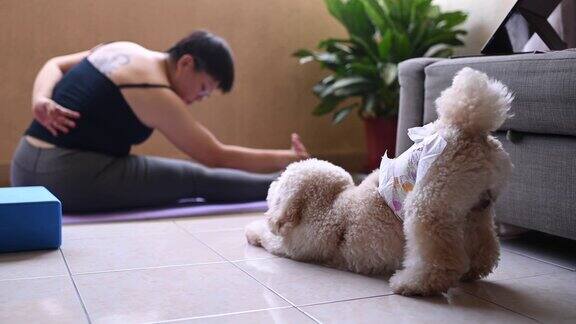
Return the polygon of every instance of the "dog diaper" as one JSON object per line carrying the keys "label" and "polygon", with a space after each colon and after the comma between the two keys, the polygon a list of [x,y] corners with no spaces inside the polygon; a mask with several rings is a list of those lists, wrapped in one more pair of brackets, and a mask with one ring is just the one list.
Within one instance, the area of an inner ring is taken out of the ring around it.
{"label": "dog diaper", "polygon": [[411,147],[402,154],[394,159],[387,158],[387,153],[383,156],[379,170],[379,192],[389,206],[399,218],[404,219],[404,212],[403,207],[405,198],[408,194],[420,180],[424,178],[429,168],[436,159],[443,151],[447,143],[436,131],[434,123],[430,123],[422,127],[409,128],[408,132],[408,136],[414,143]]}

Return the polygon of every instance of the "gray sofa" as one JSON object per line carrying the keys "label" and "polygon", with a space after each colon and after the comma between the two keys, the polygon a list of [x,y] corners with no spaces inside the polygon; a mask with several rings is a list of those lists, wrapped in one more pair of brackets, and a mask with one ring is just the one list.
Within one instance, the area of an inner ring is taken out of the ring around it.
{"label": "gray sofa", "polygon": [[496,204],[497,221],[576,240],[576,49],[548,53],[445,59],[418,58],[405,61],[399,65],[399,79],[401,88],[397,144],[397,156],[413,144],[407,136],[407,129],[434,121],[437,117],[434,102],[444,88],[449,86],[455,73],[466,66],[482,71],[506,84],[514,92],[515,98],[512,107],[513,118],[509,119],[496,134],[513,160],[515,167],[510,184]]}

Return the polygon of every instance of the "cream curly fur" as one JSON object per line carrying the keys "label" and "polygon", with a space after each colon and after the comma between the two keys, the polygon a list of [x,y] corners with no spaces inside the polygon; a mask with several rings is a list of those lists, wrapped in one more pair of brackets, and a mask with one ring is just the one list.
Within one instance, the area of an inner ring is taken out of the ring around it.
{"label": "cream curly fur", "polygon": [[312,262],[364,274],[395,274],[390,278],[391,285],[396,293],[407,295],[429,295],[441,293],[456,285],[459,280],[474,280],[487,276],[496,265],[499,257],[499,246],[493,226],[493,204],[508,180],[512,167],[509,157],[497,140],[488,133],[498,128],[507,118],[512,98],[505,86],[470,68],[464,68],[455,75],[452,86],[444,91],[436,102],[439,119],[434,125],[447,142],[447,146],[405,201],[405,218],[403,223],[397,218],[378,193],[378,170],[369,175],[359,186],[355,186],[350,175],[343,169],[325,161],[311,159],[291,164],[271,186],[267,198],[269,206],[266,217],[247,226],[246,233],[248,243],[263,247],[271,253],[301,261]]}

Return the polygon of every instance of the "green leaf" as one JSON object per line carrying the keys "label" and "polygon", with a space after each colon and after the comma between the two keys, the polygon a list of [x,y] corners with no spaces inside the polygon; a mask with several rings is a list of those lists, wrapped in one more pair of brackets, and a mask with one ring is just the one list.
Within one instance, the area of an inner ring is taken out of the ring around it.
{"label": "green leaf", "polygon": [[324,52],[319,52],[321,53],[314,53],[313,56],[314,60],[318,61],[318,62],[330,65],[337,65],[341,64],[339,57],[336,54]]}
{"label": "green leaf", "polygon": [[319,52],[315,53],[311,51],[305,49],[301,49],[291,54],[294,56],[300,58],[299,62],[302,64],[309,62],[309,61],[314,60],[324,64],[331,65],[337,65],[342,64],[338,55],[334,53],[326,52]]}
{"label": "green leaf", "polygon": [[342,18],[345,22],[345,25],[348,30],[351,37],[353,36],[361,38],[367,41],[373,38],[375,31],[374,26],[369,19],[364,9],[364,6],[360,0],[347,0],[344,5],[342,13],[343,13]]}
{"label": "green leaf", "polygon": [[304,64],[310,62],[314,60],[314,57],[312,52],[308,50],[304,49],[300,49],[292,54],[292,56],[299,57],[299,62],[300,64]]}
{"label": "green leaf", "polygon": [[333,115],[333,119],[332,120],[333,124],[337,124],[339,123],[348,116],[353,109],[359,105],[356,103],[345,107],[341,109]]}
{"label": "green leaf", "polygon": [[345,98],[333,97],[335,96],[331,96],[329,97],[323,98],[321,102],[317,105],[313,111],[313,115],[319,116],[322,115],[332,112],[340,102],[341,102],[346,99]]}
{"label": "green leaf", "polygon": [[411,13],[409,24],[410,23],[410,32],[411,34],[415,32],[421,27],[422,23],[428,24],[430,19],[429,13],[432,6],[432,0],[412,0]]}
{"label": "green leaf", "polygon": [[467,15],[463,12],[459,11],[454,11],[452,12],[448,12],[440,14],[435,20],[439,28],[448,29],[450,29],[454,27],[463,23],[467,19]]}
{"label": "green leaf", "polygon": [[322,84],[326,84],[331,83],[336,80],[336,76],[332,75],[330,75],[326,77],[320,81]]}
{"label": "green leaf", "polygon": [[378,72],[379,72],[376,66],[377,65],[372,64],[358,63],[350,63],[345,66],[346,70],[349,74],[358,75],[365,77],[370,78],[378,77]]}
{"label": "green leaf", "polygon": [[429,54],[428,57],[438,57],[447,58],[453,55],[454,52],[453,49],[449,48],[443,48],[436,50]]}
{"label": "green leaf", "polygon": [[304,63],[312,60],[319,63],[321,67],[333,71],[332,75],[317,83],[313,88],[314,93],[322,100],[314,110],[314,114],[324,114],[330,112],[339,114],[338,122],[349,114],[349,110],[339,109],[342,101],[352,97],[362,97],[359,111],[361,116],[379,116],[395,114],[398,108],[399,90],[397,64],[405,59],[424,56],[444,57],[451,55],[454,47],[463,45],[462,36],[467,33],[460,28],[468,15],[460,11],[442,12],[439,6],[434,4],[435,0],[323,0],[331,15],[345,27],[349,35],[348,39],[328,38],[318,43],[319,52],[302,49],[293,54]]}
{"label": "green leaf", "polygon": [[416,49],[413,54],[418,57],[425,54],[418,52],[418,49],[422,47],[422,43],[430,33],[434,33],[436,31],[432,27],[432,23],[429,19],[424,21],[420,21],[413,31],[411,38],[413,41],[413,47]]}
{"label": "green leaf", "polygon": [[334,44],[335,43],[342,43],[347,44],[345,43],[350,43],[350,40],[346,39],[339,39],[333,38],[330,38],[323,40],[318,43],[317,47],[321,49],[324,49]]}
{"label": "green leaf", "polygon": [[393,36],[392,31],[388,30],[383,34],[382,39],[378,46],[378,50],[380,59],[384,61],[389,61],[390,59],[389,55],[392,44],[392,40]]}
{"label": "green leaf", "polygon": [[341,0],[325,0],[326,5],[330,13],[338,20],[342,23],[347,30],[350,36],[354,36],[362,38],[366,40],[372,38],[375,32],[375,28],[367,17],[362,4],[359,0],[349,0],[345,1]]}
{"label": "green leaf", "polygon": [[395,58],[397,62],[400,62],[406,59],[410,58],[411,50],[412,52],[412,47],[410,46],[410,42],[406,34],[399,32],[398,32],[394,34],[394,38],[396,50],[396,53]]}
{"label": "green leaf", "polygon": [[325,3],[328,9],[332,16],[333,16],[342,23],[345,24],[343,18],[342,19],[343,14],[342,13],[344,8],[344,4],[339,0],[325,0]]}
{"label": "green leaf", "polygon": [[456,46],[460,46],[464,44],[461,40],[457,38],[457,35],[462,35],[467,32],[460,30],[445,32],[440,32],[430,36],[423,42],[422,49],[425,53],[430,47],[442,44]]}
{"label": "green leaf", "polygon": [[362,0],[362,4],[364,5],[365,12],[371,21],[378,29],[381,35],[387,30],[391,28],[394,29],[395,25],[389,14],[389,8],[385,5],[386,1],[370,0]]}
{"label": "green leaf", "polygon": [[377,55],[376,56],[377,51],[377,47],[374,40],[373,39],[369,42],[364,41],[364,39],[355,36],[351,36],[351,39],[362,48],[365,52],[374,62],[378,62],[379,59]]}
{"label": "green leaf", "polygon": [[382,76],[384,80],[385,85],[389,86],[390,85],[396,80],[398,72],[398,69],[397,64],[391,63],[386,63],[383,68],[382,72]]}
{"label": "green leaf", "polygon": [[317,84],[313,86],[312,90],[315,95],[320,96],[321,93],[325,91],[328,86],[328,85],[320,83],[317,83]]}
{"label": "green leaf", "polygon": [[375,94],[368,94],[364,99],[362,105],[362,114],[365,116],[371,116],[373,117],[377,115],[377,113],[375,109],[377,104],[378,104],[378,96]]}
{"label": "green leaf", "polygon": [[372,92],[376,90],[376,88],[373,84],[367,83],[363,83],[365,84],[359,84],[351,85],[337,89],[333,92],[335,96],[343,97],[347,97],[363,95]]}
{"label": "green leaf", "polygon": [[336,80],[336,76],[334,75],[330,75],[319,82],[315,85],[314,85],[312,89],[314,93],[318,96],[320,96],[321,93]]}
{"label": "green leaf", "polygon": [[364,77],[346,77],[340,79],[336,81],[330,85],[323,91],[318,95],[323,98],[330,96],[346,96],[366,88],[366,86],[372,84],[371,80]]}
{"label": "green leaf", "polygon": [[439,16],[441,13],[440,7],[437,5],[431,5],[428,9],[428,17],[432,17],[431,18]]}
{"label": "green leaf", "polygon": [[292,53],[292,56],[302,58],[302,57],[313,56],[313,52],[309,50],[305,49],[300,49]]}
{"label": "green leaf", "polygon": [[318,44],[319,48],[324,49],[328,52],[336,54],[352,54],[353,50],[350,45],[351,45],[351,42],[349,41],[344,42],[339,40],[333,39],[328,39],[323,41]]}

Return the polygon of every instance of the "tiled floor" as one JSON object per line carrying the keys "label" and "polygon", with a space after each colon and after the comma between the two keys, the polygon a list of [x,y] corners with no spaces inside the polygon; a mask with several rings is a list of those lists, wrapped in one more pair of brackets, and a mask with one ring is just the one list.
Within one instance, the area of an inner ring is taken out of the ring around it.
{"label": "tiled floor", "polygon": [[17,253],[0,255],[0,323],[138,323],[161,322],[194,323],[430,323],[576,323],[576,251],[572,241],[562,240],[539,234],[503,242],[500,266],[488,279],[472,284],[464,284],[443,296],[431,298],[408,298],[392,294],[387,281],[275,257],[262,250],[246,245],[242,226],[262,216],[255,214],[240,215],[123,223],[66,226],[63,231],[64,243],[59,251]]}

